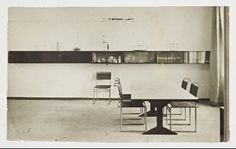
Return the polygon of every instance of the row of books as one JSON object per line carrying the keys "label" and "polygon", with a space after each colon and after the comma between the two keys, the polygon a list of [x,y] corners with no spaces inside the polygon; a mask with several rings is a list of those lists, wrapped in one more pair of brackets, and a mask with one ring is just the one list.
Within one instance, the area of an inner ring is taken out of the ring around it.
{"label": "row of books", "polygon": [[198,52],[185,52],[185,54],[184,58],[186,63],[199,63],[201,64],[208,63],[209,59],[209,56],[208,58],[205,51],[200,51]]}
{"label": "row of books", "polygon": [[186,64],[190,63],[195,64],[193,63],[202,64],[209,63],[209,54],[207,52],[203,51],[196,51],[192,52],[186,52],[180,53],[180,52],[175,54],[174,52],[173,52],[168,55],[166,53],[162,54],[157,54],[157,63],[172,64],[180,64],[184,63]]}
{"label": "row of books", "polygon": [[129,53],[124,55],[124,57],[120,55],[112,55],[114,56],[108,55],[110,56],[104,55],[98,55],[100,56],[93,55],[93,63],[139,63],[148,63],[167,64],[189,64],[187,63],[193,64],[197,63],[198,64],[202,64],[209,63],[209,58],[210,60],[209,54],[211,53],[204,51],[197,51],[191,52],[193,51],[190,51],[186,52],[157,52],[156,54],[156,58],[154,58],[154,55],[147,52]]}

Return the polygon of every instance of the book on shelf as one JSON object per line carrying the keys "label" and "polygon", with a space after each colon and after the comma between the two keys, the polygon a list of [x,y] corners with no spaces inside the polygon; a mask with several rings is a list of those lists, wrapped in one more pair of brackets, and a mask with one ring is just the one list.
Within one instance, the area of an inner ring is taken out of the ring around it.
{"label": "book on shelf", "polygon": [[188,52],[184,52],[184,62],[185,64],[189,63],[189,59]]}
{"label": "book on shelf", "polygon": [[189,53],[189,63],[197,63],[197,52],[193,51],[195,52],[192,51],[190,52]]}
{"label": "book on shelf", "polygon": [[197,55],[197,63],[199,63],[204,64],[205,62],[205,51],[200,51],[202,52],[198,52]]}

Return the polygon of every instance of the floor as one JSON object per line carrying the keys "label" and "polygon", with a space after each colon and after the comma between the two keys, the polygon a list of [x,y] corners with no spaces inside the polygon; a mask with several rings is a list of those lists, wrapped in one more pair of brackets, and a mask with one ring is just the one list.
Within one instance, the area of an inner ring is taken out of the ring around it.
{"label": "floor", "polygon": [[[74,142],[72,141],[87,142],[216,142],[220,141],[220,117],[219,119],[220,112],[218,107],[213,107],[203,103],[199,103],[197,122],[197,133],[178,133],[178,135],[142,135],[142,132],[137,131],[127,132],[120,132],[120,120],[119,109],[117,106],[117,101],[113,101],[109,106],[108,101],[102,100],[98,101],[93,105],[91,100],[8,100],[8,140],[20,140],[43,141],[67,141]],[[152,117],[147,117],[148,125],[148,129],[153,128],[156,123],[156,119]],[[128,127],[130,128],[140,130],[144,128],[143,126]]]}

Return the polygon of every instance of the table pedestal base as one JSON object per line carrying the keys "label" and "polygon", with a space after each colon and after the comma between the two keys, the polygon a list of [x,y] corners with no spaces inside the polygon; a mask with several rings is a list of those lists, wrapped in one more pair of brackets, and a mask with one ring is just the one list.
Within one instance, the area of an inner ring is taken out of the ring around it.
{"label": "table pedestal base", "polygon": [[145,135],[166,135],[164,134],[169,135],[177,135],[177,133],[170,130],[166,128],[162,127],[157,127],[153,128],[143,133]]}

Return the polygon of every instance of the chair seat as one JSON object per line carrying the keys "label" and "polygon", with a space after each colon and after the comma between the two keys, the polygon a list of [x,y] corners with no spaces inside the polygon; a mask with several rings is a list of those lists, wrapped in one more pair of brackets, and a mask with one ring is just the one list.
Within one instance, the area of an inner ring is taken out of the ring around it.
{"label": "chair seat", "polygon": [[123,101],[122,103],[122,107],[144,107],[143,102],[139,102],[138,100],[138,102],[134,101]]}
{"label": "chair seat", "polygon": [[111,85],[96,85],[94,88],[106,89],[111,88]]}
{"label": "chair seat", "polygon": [[196,106],[195,102],[184,102],[180,101],[182,102],[172,102],[169,104],[173,107],[184,107],[182,108],[187,107],[196,107]]}

